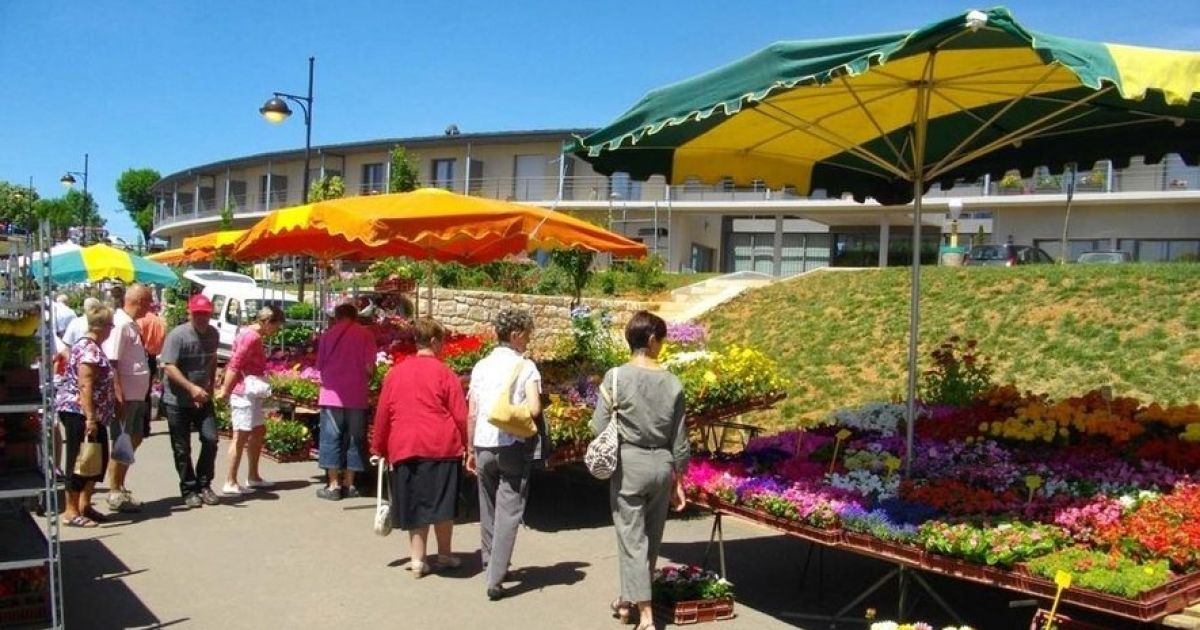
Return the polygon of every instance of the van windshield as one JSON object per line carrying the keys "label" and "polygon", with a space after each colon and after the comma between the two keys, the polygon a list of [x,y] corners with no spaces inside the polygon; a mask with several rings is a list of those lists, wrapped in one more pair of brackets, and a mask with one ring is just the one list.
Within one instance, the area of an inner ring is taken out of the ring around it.
{"label": "van windshield", "polygon": [[274,305],[286,313],[290,307],[295,305],[298,302],[288,300],[278,299],[268,299],[264,300],[254,299],[248,299],[244,301],[244,308],[247,318],[252,319],[260,308],[266,305]]}

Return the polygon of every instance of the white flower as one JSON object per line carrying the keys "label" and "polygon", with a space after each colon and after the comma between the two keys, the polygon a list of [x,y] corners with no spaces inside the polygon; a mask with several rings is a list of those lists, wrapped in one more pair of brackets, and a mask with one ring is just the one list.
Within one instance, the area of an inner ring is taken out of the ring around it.
{"label": "white flower", "polygon": [[875,432],[884,437],[894,436],[897,430],[897,425],[905,418],[907,410],[904,405],[885,403],[869,403],[860,407],[843,409],[835,411],[826,419],[828,423],[865,432]]}
{"label": "white flower", "polygon": [[898,630],[899,624],[893,621],[883,621],[881,622],[875,622],[870,626],[870,630]]}
{"label": "white flower", "polygon": [[662,364],[665,366],[684,365],[691,362],[712,357],[714,353],[708,351],[700,350],[679,353],[671,356]]}

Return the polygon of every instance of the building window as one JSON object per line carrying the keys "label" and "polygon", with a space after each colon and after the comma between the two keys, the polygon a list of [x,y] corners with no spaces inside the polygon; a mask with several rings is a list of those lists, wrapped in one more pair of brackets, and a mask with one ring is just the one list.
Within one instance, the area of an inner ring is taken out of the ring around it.
{"label": "building window", "polygon": [[455,164],[456,160],[452,158],[432,159],[432,186],[452,190],[455,172]]}
{"label": "building window", "polygon": [[226,203],[233,207],[235,212],[247,210],[247,182],[240,180],[230,180],[228,187],[228,192],[229,196]]}
{"label": "building window", "polygon": [[384,163],[371,163],[362,165],[362,178],[360,188],[360,194],[368,195],[373,194],[380,194],[386,191],[385,167]]}
{"label": "building window", "polygon": [[283,207],[287,205],[287,198],[288,176],[272,174],[260,176],[260,205],[264,208],[273,209]]}
{"label": "building window", "polygon": [[1140,262],[1200,261],[1200,239],[1119,239],[1118,244],[1118,250],[1129,252],[1133,260]]}
{"label": "building window", "polygon": [[610,178],[610,195],[615,195],[614,199],[621,200],[640,200],[641,196],[641,182],[633,180],[627,172],[622,172],[618,171],[613,173]]}

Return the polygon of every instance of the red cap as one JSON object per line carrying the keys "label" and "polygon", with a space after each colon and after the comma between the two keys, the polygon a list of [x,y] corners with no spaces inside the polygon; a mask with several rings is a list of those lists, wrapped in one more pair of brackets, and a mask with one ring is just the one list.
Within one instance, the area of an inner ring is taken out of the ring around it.
{"label": "red cap", "polygon": [[188,304],[188,313],[207,313],[211,314],[213,311],[213,305],[210,299],[201,294],[196,294],[189,299]]}

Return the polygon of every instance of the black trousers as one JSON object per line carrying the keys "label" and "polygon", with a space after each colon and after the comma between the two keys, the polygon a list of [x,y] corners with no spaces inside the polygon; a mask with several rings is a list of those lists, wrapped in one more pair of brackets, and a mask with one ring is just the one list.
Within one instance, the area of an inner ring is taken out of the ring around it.
{"label": "black trousers", "polygon": [[[208,403],[200,407],[183,407],[167,404],[166,412],[170,438],[176,467],[180,481],[180,491],[183,496],[199,492],[203,489],[210,488],[214,475],[215,462],[218,446],[218,437],[212,403]],[[198,432],[201,446],[199,454],[194,466],[191,457],[191,434],[194,431]]]}

